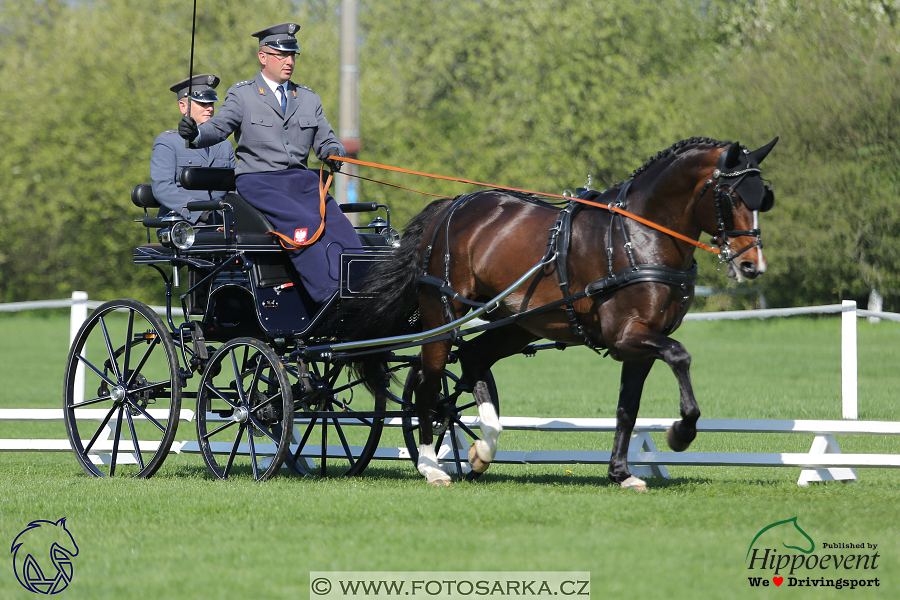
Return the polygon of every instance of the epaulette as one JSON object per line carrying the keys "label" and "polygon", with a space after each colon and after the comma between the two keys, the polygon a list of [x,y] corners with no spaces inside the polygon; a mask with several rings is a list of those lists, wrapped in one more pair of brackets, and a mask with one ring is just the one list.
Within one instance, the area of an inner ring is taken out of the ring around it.
{"label": "epaulette", "polygon": [[304,89],[313,93],[315,93],[314,91],[307,87],[303,85],[299,84],[296,84],[295,83],[296,87]]}
{"label": "epaulette", "polygon": [[237,82],[232,86],[236,88],[240,87],[253,83],[253,79],[249,80],[248,80]]}

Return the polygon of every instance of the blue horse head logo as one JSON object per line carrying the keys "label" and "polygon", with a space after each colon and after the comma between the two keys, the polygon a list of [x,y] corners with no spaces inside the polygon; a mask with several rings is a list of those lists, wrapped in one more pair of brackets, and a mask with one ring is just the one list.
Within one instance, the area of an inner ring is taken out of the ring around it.
{"label": "blue horse head logo", "polygon": [[16,576],[21,585],[32,592],[42,594],[56,594],[66,588],[72,579],[73,573],[72,558],[78,554],[78,548],[71,534],[66,528],[65,517],[55,522],[42,520],[33,521],[15,539],[11,548]]}

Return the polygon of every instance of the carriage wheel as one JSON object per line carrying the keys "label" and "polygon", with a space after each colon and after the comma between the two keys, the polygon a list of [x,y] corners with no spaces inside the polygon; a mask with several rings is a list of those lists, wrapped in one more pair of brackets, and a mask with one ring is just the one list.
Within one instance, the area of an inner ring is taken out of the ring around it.
{"label": "carriage wheel", "polygon": [[251,338],[236,338],[223,345],[210,359],[200,383],[196,416],[199,446],[207,466],[216,477],[224,480],[240,474],[251,475],[255,481],[267,480],[277,473],[289,450],[289,443],[293,422],[293,402],[288,376],[279,356],[264,342]]}
{"label": "carriage wheel", "polygon": [[[442,381],[442,388],[435,411],[433,426],[435,435],[435,452],[438,457],[454,466],[458,479],[475,480],[481,475],[470,470],[468,459],[468,451],[471,444],[479,437],[465,421],[464,417],[478,417],[477,405],[471,389],[453,372],[445,369]],[[404,408],[411,414],[402,418],[403,437],[411,459],[415,465],[418,460],[419,429],[418,420],[413,411],[414,385],[418,378],[418,370],[414,367],[409,373],[403,391]],[[499,401],[497,389],[492,373],[488,370],[486,380],[491,400],[499,417]]]}
{"label": "carriage wheel", "polygon": [[385,399],[376,400],[365,390],[361,380],[352,378],[345,365],[323,360],[312,360],[308,362],[300,360],[296,367],[288,369],[297,382],[294,386],[294,419],[296,425],[290,453],[285,464],[302,475],[356,476],[363,471],[376,453],[384,424]]}
{"label": "carriage wheel", "polygon": [[64,415],[69,441],[81,466],[92,476],[129,476],[148,478],[156,472],[169,452],[177,429],[181,404],[181,386],[176,349],[167,329],[158,315],[145,304],[129,299],[121,299],[105,303],[93,311],[81,327],[69,352],[65,376]]}

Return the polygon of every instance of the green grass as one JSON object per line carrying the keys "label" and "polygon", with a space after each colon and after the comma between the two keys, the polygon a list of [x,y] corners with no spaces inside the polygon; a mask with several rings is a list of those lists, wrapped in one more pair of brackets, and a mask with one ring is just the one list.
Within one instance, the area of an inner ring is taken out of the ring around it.
{"label": "green grass", "polygon": [[[591,571],[593,597],[751,598],[780,593],[796,598],[896,597],[900,589],[900,541],[896,538],[900,477],[890,469],[862,469],[857,483],[795,486],[800,469],[670,468],[671,480],[650,479],[648,494],[627,493],[606,482],[605,467],[580,465],[519,466],[495,465],[479,483],[429,489],[407,463],[375,462],[357,479],[304,479],[285,475],[260,485],[244,480],[222,483],[211,480],[198,456],[171,456],[152,480],[97,480],[86,477],[70,454],[7,453],[0,456],[0,542],[10,543],[30,520],[65,518],[80,548],[72,584],[60,598],[119,598],[308,597],[309,571]],[[785,319],[747,322],[687,323],[676,335],[693,355],[692,374],[698,399],[705,418],[840,419],[840,324],[838,319]],[[579,349],[512,358],[495,368],[503,415],[609,417],[615,414],[619,364]],[[880,569],[859,574],[879,577],[882,588],[839,590],[832,588],[750,589],[744,557],[753,538],[765,525],[797,515],[800,526],[817,542],[878,543]],[[67,316],[0,315],[0,408],[59,407],[68,335]],[[898,420],[900,325],[860,321],[859,408],[861,419]],[[704,434],[691,447],[699,451],[807,451],[813,437],[805,435]],[[503,433],[500,449],[610,449],[611,435]],[[641,417],[675,417],[679,411],[674,377],[664,365],[657,365],[646,384]],[[900,452],[900,440],[841,435],[838,440],[845,452]],[[1,424],[0,437],[65,437],[64,426]],[[0,568],[0,598],[32,598],[16,581],[9,556],[6,568]],[[185,426],[175,439],[192,439],[193,427]]]}

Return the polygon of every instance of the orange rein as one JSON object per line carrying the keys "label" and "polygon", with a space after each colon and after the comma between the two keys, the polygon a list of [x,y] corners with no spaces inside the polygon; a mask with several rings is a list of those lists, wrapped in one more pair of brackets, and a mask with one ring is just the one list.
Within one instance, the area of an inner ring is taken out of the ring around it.
{"label": "orange rein", "polygon": [[714,248],[638,216],[634,214],[616,207],[594,202],[579,198],[496,185],[459,178],[426,173],[346,157],[330,156],[330,159],[391,171],[449,181],[471,184],[485,187],[502,189],[573,201],[605,209],[622,215],[706,251],[717,254],[721,252],[718,248]]}
{"label": "orange rein", "polygon": [[306,242],[296,242],[292,239],[280,233],[273,231],[266,231],[278,237],[283,248],[296,251],[302,248],[310,245],[317,241],[323,232],[325,225],[325,217],[326,207],[325,198],[332,182],[333,174],[329,173],[327,180],[323,187],[322,180],[323,170],[320,166],[319,192],[320,196],[320,210],[321,222],[316,232]]}

